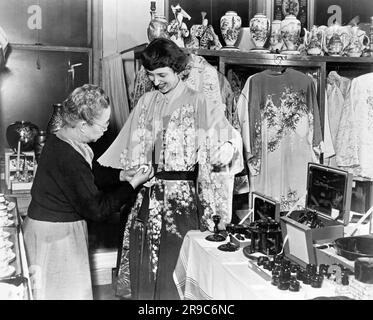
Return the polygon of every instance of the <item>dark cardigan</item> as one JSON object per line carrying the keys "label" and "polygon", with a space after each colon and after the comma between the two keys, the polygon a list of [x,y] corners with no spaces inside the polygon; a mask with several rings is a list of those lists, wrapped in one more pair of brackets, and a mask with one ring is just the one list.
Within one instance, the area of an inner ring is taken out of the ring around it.
{"label": "dark cardigan", "polygon": [[32,199],[28,211],[28,216],[33,219],[44,221],[57,222],[71,222],[84,219],[96,221],[100,221],[106,218],[111,214],[118,211],[125,204],[132,204],[135,198],[135,191],[131,185],[127,182],[119,182],[119,173],[115,177],[118,182],[116,187],[110,188],[110,192],[100,191],[96,185],[94,176],[90,167],[86,160],[72,146],[56,137],[55,135],[50,135],[43,149],[38,165],[36,174],[31,191]]}

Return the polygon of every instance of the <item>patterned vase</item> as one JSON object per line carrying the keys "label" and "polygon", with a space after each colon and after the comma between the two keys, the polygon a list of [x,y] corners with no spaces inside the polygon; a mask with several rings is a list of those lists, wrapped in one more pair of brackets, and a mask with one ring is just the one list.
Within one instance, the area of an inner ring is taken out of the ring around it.
{"label": "patterned vase", "polygon": [[165,17],[161,15],[155,14],[153,18],[151,20],[147,29],[147,35],[150,42],[156,38],[169,38],[168,32],[167,31],[168,23]]}
{"label": "patterned vase", "polygon": [[55,134],[61,127],[62,125],[62,121],[60,113],[62,108],[62,104],[58,103],[57,104],[53,104],[53,111],[51,116],[47,125],[47,135],[51,134]]}
{"label": "patterned vase", "polygon": [[38,163],[39,161],[40,155],[45,144],[47,138],[46,131],[42,130],[40,130],[38,134],[35,138],[34,146],[35,158]]}
{"label": "patterned vase", "polygon": [[263,14],[257,13],[250,21],[250,30],[252,39],[256,47],[252,50],[258,50],[270,52],[267,50],[264,47],[268,37],[270,28],[270,23],[266,16]]}
{"label": "patterned vase", "polygon": [[290,14],[290,15],[286,16],[284,20],[282,20],[281,25],[281,33],[285,46],[285,51],[282,51],[282,53],[293,54],[299,54],[298,48],[300,40],[301,23],[300,22],[296,17],[296,16]]}
{"label": "patterned vase", "polygon": [[242,25],[241,17],[237,15],[238,14],[234,11],[227,11],[224,16],[221,17],[220,22],[220,28],[222,36],[226,44],[226,46],[222,49],[238,50],[236,46],[235,48],[235,42],[236,44],[241,28],[241,23]]}

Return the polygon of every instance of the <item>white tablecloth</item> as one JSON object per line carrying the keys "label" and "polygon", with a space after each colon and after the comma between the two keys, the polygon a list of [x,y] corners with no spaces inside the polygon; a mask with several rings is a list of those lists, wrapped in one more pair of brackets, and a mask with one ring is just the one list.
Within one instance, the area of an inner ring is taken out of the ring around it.
{"label": "white tablecloth", "polygon": [[327,297],[331,297],[335,296],[335,287],[333,283],[329,281],[324,281],[321,288],[313,288],[309,285],[305,285],[301,282],[301,288],[299,292],[283,291],[274,286],[268,281],[265,280],[248,266],[248,258],[245,257],[241,249],[235,252],[224,252],[216,249],[223,242],[211,242],[204,239],[210,232],[193,231],[188,232],[184,239],[180,252],[173,276],[176,285],[181,299],[190,300],[207,300],[209,299],[220,300],[298,300],[311,299],[322,296]]}

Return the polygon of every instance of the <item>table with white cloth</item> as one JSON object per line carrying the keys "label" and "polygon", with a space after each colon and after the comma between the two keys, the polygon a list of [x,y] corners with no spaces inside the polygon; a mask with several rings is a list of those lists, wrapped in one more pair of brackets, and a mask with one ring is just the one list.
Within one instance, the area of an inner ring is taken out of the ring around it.
{"label": "table with white cloth", "polygon": [[318,297],[331,297],[336,296],[335,291],[335,285],[330,281],[324,281],[321,288],[313,288],[309,285],[305,285],[301,282],[301,288],[299,292],[284,291],[280,290],[269,281],[260,276],[257,272],[249,268],[248,262],[248,258],[243,255],[242,248],[234,252],[224,252],[216,248],[224,242],[214,242],[208,241],[204,238],[211,232],[203,232],[196,230],[192,230],[186,234],[181,248],[173,276],[176,285],[181,299],[186,300],[273,300],[299,300],[312,299]]}

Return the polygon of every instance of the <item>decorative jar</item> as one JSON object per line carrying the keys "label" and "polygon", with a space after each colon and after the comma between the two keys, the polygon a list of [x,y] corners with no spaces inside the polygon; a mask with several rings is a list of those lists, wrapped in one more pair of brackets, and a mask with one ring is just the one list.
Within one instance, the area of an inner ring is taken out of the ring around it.
{"label": "decorative jar", "polygon": [[226,45],[223,49],[238,50],[235,46],[235,44],[237,41],[241,28],[242,21],[240,15],[239,17],[235,11],[228,11],[221,17],[220,22],[220,27],[221,33]]}
{"label": "decorative jar", "polygon": [[254,51],[255,50],[265,50],[264,46],[267,40],[269,34],[270,28],[270,23],[268,19],[264,14],[258,13],[251,19],[249,24],[250,26],[250,30],[252,39],[255,45]]}
{"label": "decorative jar", "polygon": [[301,23],[300,22],[294,15],[290,14],[291,15],[286,16],[284,20],[282,20],[281,25],[281,33],[285,46],[285,50],[281,52],[283,53],[292,54],[299,54],[298,48],[300,40]]}

